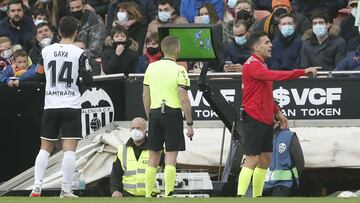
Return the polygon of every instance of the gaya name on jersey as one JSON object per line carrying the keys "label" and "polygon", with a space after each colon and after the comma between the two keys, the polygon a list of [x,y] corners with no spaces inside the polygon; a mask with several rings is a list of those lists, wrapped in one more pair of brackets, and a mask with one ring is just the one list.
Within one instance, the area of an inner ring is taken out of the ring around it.
{"label": "gaya name on jersey", "polygon": [[68,55],[68,52],[66,51],[54,51],[54,57],[66,57],[67,59]]}

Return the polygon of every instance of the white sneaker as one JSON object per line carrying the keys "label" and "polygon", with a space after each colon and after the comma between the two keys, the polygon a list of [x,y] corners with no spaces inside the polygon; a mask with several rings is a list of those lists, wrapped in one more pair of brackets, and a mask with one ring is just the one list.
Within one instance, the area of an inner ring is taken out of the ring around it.
{"label": "white sneaker", "polygon": [[34,187],[30,195],[28,196],[33,197],[40,197],[41,195],[41,187],[39,186],[34,186]]}
{"label": "white sneaker", "polygon": [[74,194],[70,191],[71,192],[66,192],[62,190],[61,189],[60,198],[75,198],[80,197]]}

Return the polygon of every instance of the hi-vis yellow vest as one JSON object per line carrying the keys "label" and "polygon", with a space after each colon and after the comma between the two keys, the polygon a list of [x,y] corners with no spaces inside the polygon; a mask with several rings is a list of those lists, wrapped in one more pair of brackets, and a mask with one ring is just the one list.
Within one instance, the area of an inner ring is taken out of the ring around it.
{"label": "hi-vis yellow vest", "polygon": [[[123,189],[129,193],[135,196],[145,196],[145,170],[148,164],[149,156],[149,150],[143,150],[138,160],[137,161],[132,147],[124,145],[119,145],[117,157],[121,162],[122,168],[124,172],[122,183],[123,183]],[[156,187],[154,187],[154,192],[156,192]]]}

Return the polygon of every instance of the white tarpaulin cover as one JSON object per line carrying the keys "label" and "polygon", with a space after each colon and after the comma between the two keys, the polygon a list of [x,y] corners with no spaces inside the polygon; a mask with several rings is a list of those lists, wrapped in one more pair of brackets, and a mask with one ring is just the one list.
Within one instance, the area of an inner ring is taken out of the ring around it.
{"label": "white tarpaulin cover", "polygon": [[[305,158],[305,166],[313,168],[320,167],[360,167],[360,147],[357,141],[360,134],[360,127],[339,127],[335,128],[327,127],[311,127],[307,128],[292,128],[297,134],[302,146]],[[125,143],[129,137],[129,129],[117,127],[117,128],[107,133],[98,134],[92,139],[87,139],[85,145],[84,143],[78,148],[77,157],[77,166],[76,170],[82,170],[87,184],[107,176],[110,174],[117,147],[121,143]],[[195,128],[193,142],[186,138],[186,151],[179,153],[178,159],[178,163],[188,165],[214,166],[218,166],[220,157],[220,153],[223,129],[221,128]],[[57,164],[50,167],[58,167],[53,173],[47,173],[44,182],[44,188],[60,188],[61,175],[60,171],[61,161]],[[226,131],[223,161],[225,163],[228,154],[230,139],[230,133]],[[26,188],[30,189],[31,185],[27,184]]]}

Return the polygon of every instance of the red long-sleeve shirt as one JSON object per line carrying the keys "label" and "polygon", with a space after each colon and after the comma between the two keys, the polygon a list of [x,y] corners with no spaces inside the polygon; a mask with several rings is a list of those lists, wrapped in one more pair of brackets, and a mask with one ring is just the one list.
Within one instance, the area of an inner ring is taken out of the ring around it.
{"label": "red long-sleeve shirt", "polygon": [[253,53],[245,63],[244,63],[242,71],[242,106],[244,107],[244,111],[252,118],[260,122],[270,125],[273,123],[274,113],[279,110],[276,104],[273,99],[272,87],[273,81],[278,81],[294,79],[306,74],[304,69],[297,69],[290,71],[277,71],[269,70],[263,60],[254,54]]}

